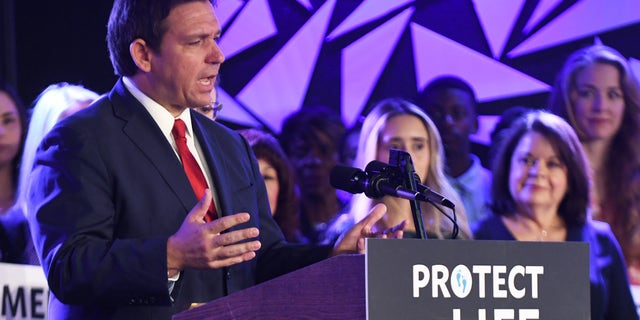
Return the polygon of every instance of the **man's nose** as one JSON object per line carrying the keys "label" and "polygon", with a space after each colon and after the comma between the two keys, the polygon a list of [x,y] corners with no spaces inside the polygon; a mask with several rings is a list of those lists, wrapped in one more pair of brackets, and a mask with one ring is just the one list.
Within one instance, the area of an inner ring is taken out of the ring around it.
{"label": "man's nose", "polygon": [[217,64],[221,64],[225,61],[225,57],[217,42],[213,41],[212,49],[209,56],[208,62],[210,63]]}

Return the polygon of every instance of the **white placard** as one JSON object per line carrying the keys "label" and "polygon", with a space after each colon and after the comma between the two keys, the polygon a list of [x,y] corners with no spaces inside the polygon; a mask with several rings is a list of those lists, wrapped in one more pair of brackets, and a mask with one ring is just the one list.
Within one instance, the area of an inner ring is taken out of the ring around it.
{"label": "white placard", "polygon": [[0,263],[0,285],[2,297],[2,307],[0,311],[0,319],[46,319],[48,307],[49,290],[45,276],[41,267],[37,266]]}

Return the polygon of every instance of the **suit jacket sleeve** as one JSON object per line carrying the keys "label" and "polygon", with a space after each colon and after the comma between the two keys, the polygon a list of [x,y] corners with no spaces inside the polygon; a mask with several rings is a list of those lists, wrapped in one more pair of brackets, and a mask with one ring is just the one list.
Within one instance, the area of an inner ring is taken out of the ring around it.
{"label": "suit jacket sleeve", "polygon": [[[115,191],[115,177],[105,162],[97,143],[97,137],[101,132],[100,128],[92,128],[70,125],[66,121],[54,129],[43,141],[38,151],[32,174],[29,217],[34,239],[50,288],[57,299],[67,304],[169,304],[166,273],[166,235],[131,238],[117,235],[115,226],[121,222],[116,203],[127,203],[114,200],[120,196]],[[115,155],[126,159],[124,154]]]}

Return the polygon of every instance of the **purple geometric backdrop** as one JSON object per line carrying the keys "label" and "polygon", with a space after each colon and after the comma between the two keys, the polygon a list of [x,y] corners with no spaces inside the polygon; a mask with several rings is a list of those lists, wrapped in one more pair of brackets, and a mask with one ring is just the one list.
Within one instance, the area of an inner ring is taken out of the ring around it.
{"label": "purple geometric backdrop", "polygon": [[[217,14],[223,29],[220,45],[227,58],[221,69],[220,99],[224,106],[221,119],[240,126],[262,126],[277,133],[284,117],[303,106],[325,105],[340,111],[346,124],[351,124],[375,102],[385,97],[398,96],[412,99],[427,82],[441,74],[456,74],[468,80],[475,89],[480,100],[481,129],[474,139],[481,145],[488,143],[488,135],[498,115],[504,108],[514,105],[544,107],[557,72],[568,55],[575,50],[598,41],[616,48],[640,69],[640,0],[276,0],[218,0]],[[109,90],[115,81],[105,46],[106,24],[112,2],[77,0],[35,3],[15,0],[16,48],[19,89],[28,104],[49,83],[63,81],[81,83],[101,93]]]}
{"label": "purple geometric backdrop", "polygon": [[[486,143],[498,111],[511,104],[527,104],[533,107],[544,107],[548,91],[567,53],[598,40],[617,47],[615,43],[607,43],[612,31],[631,28],[635,31],[640,20],[640,0],[539,1],[513,0],[448,0],[444,1],[368,0],[287,1],[283,0],[221,0],[216,11],[223,29],[220,45],[227,58],[221,72],[223,119],[252,126],[264,125],[278,133],[283,117],[303,106],[326,105],[340,110],[346,124],[351,124],[376,101],[387,96],[400,96],[411,98],[431,80],[440,74],[455,74],[468,80],[475,89],[482,106],[482,131],[474,138],[481,143]],[[637,46],[630,49],[625,45],[632,61],[640,57]]]}

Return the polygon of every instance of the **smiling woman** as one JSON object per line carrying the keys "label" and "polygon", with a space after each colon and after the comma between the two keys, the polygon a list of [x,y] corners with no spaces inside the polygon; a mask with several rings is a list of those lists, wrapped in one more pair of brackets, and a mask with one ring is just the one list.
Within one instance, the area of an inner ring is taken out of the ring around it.
{"label": "smiling woman", "polygon": [[575,241],[588,242],[590,247],[591,319],[638,319],[628,283],[622,252],[608,224],[598,221],[592,221],[589,212],[589,202],[591,187],[588,162],[577,135],[568,123],[558,116],[542,111],[534,111],[517,120],[508,130],[497,154],[493,169],[492,194],[492,208],[495,214],[481,221],[474,230],[474,238],[482,240],[554,241]]}
{"label": "smiling woman", "polygon": [[568,58],[563,69],[559,74],[551,96],[550,105],[551,110],[568,121],[576,131],[585,150],[591,168],[594,174],[594,186],[592,194],[593,216],[610,224],[621,246],[626,259],[631,283],[640,286],[640,143],[640,94],[637,82],[625,57],[612,48],[601,45],[595,45],[578,50]]}

